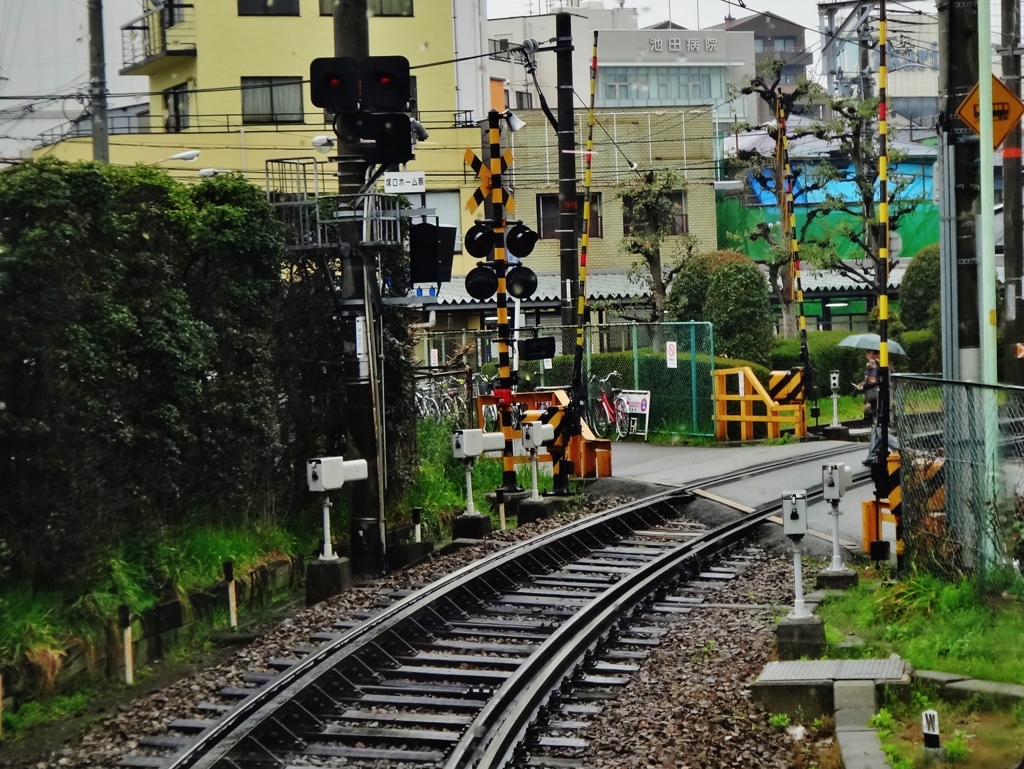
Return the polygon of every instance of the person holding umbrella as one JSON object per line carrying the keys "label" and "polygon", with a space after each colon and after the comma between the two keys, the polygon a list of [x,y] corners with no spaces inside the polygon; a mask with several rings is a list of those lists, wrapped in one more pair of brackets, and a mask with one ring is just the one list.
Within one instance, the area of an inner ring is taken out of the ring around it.
{"label": "person holding umbrella", "polygon": [[864,379],[856,385],[858,391],[862,392],[864,399],[863,411],[865,420],[874,421],[877,409],[878,391],[879,351],[867,349],[865,353],[866,361]]}
{"label": "person holding umbrella", "polygon": [[[864,395],[864,418],[873,422],[877,414],[877,406],[879,394],[879,358],[880,338],[878,334],[867,333],[849,335],[841,341],[838,346],[843,347],[851,347],[864,350],[866,357],[865,373],[863,381],[854,386]],[[888,340],[890,354],[901,355],[906,354],[902,346],[892,340]],[[890,372],[893,365],[890,358]]]}

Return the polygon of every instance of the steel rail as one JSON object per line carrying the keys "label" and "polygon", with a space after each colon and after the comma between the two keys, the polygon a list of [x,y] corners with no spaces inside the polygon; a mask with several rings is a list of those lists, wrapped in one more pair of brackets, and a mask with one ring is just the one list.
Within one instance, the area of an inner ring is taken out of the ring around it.
{"label": "steel rail", "polygon": [[686,498],[692,488],[711,488],[744,478],[774,472],[791,466],[850,452],[848,448],[831,448],[712,476],[621,506],[586,517],[506,548],[469,564],[397,601],[389,607],[312,653],[265,685],[221,717],[217,723],[198,735],[190,745],[169,760],[164,769],[211,769],[282,705],[303,691],[311,681],[330,671],[344,658],[369,646],[402,623],[415,620],[416,616],[431,605],[516,562],[520,558],[620,520],[649,511],[655,506]]}
{"label": "steel rail", "polygon": [[[748,536],[782,506],[781,501],[764,505],[754,512],[711,530],[642,567],[606,590],[559,627],[516,671],[495,694],[468,728],[445,764],[445,769],[499,769],[507,765],[537,712],[582,661],[587,651],[608,634],[613,625],[670,580],[690,562],[719,553]],[[808,489],[808,499],[822,497],[822,485]],[[870,479],[870,473],[864,472],[854,477],[857,484]]]}

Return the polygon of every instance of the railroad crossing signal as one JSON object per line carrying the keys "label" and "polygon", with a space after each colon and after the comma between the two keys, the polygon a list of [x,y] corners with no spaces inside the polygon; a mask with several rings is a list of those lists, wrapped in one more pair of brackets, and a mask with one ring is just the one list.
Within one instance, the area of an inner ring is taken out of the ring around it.
{"label": "railroad crossing signal", "polygon": [[[466,201],[466,206],[470,213],[475,212],[490,196],[492,187],[491,182],[492,174],[490,169],[475,153],[471,148],[467,148],[464,157],[466,164],[470,165],[481,180],[479,187]],[[515,200],[509,192],[502,188],[502,205],[513,216],[515,212]],[[513,156],[510,149],[506,149],[501,158],[501,173],[504,174],[513,161]]]}
{"label": "railroad crossing signal", "polygon": [[[1014,126],[1018,125],[1024,113],[1024,103],[996,77],[992,75],[993,148],[997,148],[1005,139]],[[956,114],[972,131],[980,136],[981,117],[980,112],[980,84],[976,84],[957,109]]]}

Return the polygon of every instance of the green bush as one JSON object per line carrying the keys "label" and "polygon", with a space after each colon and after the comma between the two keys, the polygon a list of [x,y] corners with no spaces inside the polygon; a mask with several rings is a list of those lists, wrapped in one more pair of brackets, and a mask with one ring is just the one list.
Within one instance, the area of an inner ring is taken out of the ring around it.
{"label": "green bush", "polygon": [[930,245],[921,249],[908,266],[900,285],[899,302],[901,319],[907,328],[919,330],[928,328],[930,317],[937,310],[940,300],[941,282],[939,249],[937,245]]}
{"label": "green bush", "polygon": [[903,346],[907,353],[906,358],[897,358],[897,367],[907,373],[936,373],[941,371],[941,349],[940,338],[930,329],[904,331],[901,340]]}
{"label": "green bush", "polygon": [[709,287],[711,273],[721,265],[736,262],[750,262],[747,257],[735,251],[727,250],[721,250],[704,253],[696,253],[685,260],[680,271],[673,281],[667,299],[666,308],[671,319],[681,321],[708,320],[704,315],[705,301]]}
{"label": "green bush", "polygon": [[[830,372],[837,369],[840,373],[840,391],[844,394],[851,394],[857,392],[851,383],[863,381],[865,362],[864,350],[837,346],[849,333],[845,331],[812,331],[807,334],[811,362],[817,378],[817,391],[820,398],[830,395],[828,383]],[[803,365],[800,342],[798,339],[777,339],[771,355],[771,369],[776,370],[783,370]]]}
{"label": "green bush", "polygon": [[720,264],[711,273],[704,305],[704,319],[713,324],[717,349],[725,356],[753,360],[763,365],[768,363],[774,334],[770,304],[768,284],[757,265],[751,259]]}

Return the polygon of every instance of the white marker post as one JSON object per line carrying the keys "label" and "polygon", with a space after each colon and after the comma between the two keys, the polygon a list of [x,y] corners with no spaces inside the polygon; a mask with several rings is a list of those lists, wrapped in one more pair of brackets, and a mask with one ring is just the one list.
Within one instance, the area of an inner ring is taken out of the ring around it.
{"label": "white marker post", "polygon": [[233,629],[237,628],[238,624],[237,606],[236,585],[233,572],[233,561],[228,560],[223,563],[223,571],[224,577],[227,587],[229,618],[229,626]]}
{"label": "white marker post", "polygon": [[466,489],[467,499],[465,515],[476,515],[473,499],[472,484],[472,473],[473,465],[475,458],[488,451],[500,451],[504,449],[505,439],[503,433],[486,433],[479,429],[453,430],[451,442],[453,457],[464,461],[466,470]]}
{"label": "white marker post", "polygon": [[531,459],[532,485],[530,500],[537,501],[541,499],[538,486],[538,452],[541,447],[554,441],[554,429],[553,425],[536,421],[524,423],[522,431],[522,438],[524,447],[529,450]]}
{"label": "white marker post", "polygon": [[414,538],[416,543],[420,543],[422,540],[422,529],[421,525],[422,511],[422,507],[412,507],[412,516],[414,528]]}
{"label": "white marker post", "polygon": [[134,682],[134,670],[133,643],[130,613],[130,607],[124,604],[119,607],[119,618],[122,629],[123,650],[124,658],[124,670],[125,683],[132,686]]}
{"label": "white marker post", "polygon": [[934,760],[942,761],[945,757],[942,748],[942,743],[939,739],[939,714],[934,711],[925,711],[921,716],[921,730],[925,737],[925,755],[930,757]]}

